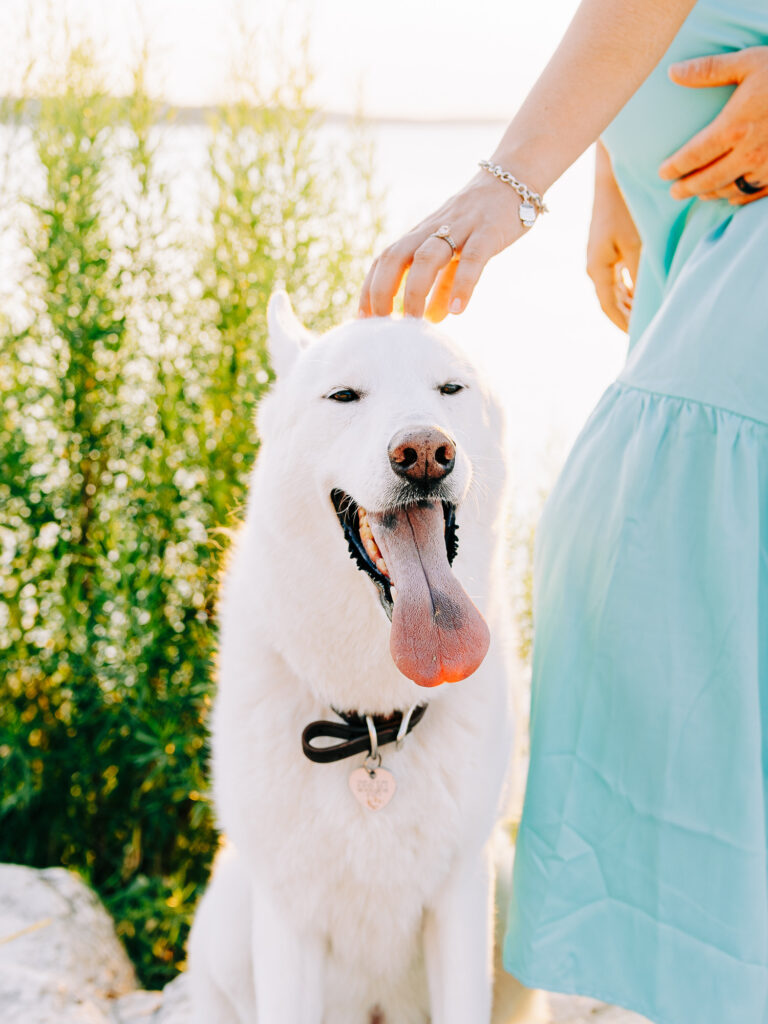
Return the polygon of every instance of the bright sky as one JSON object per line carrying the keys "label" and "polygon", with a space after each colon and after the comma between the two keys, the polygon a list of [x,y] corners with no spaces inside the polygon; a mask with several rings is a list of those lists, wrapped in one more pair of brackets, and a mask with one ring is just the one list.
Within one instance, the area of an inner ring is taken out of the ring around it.
{"label": "bright sky", "polygon": [[271,31],[281,24],[289,53],[296,50],[301,34],[309,30],[312,58],[318,75],[315,99],[322,107],[353,112],[361,101],[368,114],[406,118],[508,118],[550,55],[575,8],[576,0],[552,0],[529,4],[514,0],[387,0],[378,4],[368,0],[58,0],[0,0],[0,32],[11,46],[28,16],[33,19],[33,39],[48,51],[51,30],[60,38],[65,19],[87,28],[109,55],[109,65],[115,70],[126,67],[144,31],[149,36],[155,60],[155,87],[175,104],[210,104],[225,96],[233,49],[242,35],[240,26]]}

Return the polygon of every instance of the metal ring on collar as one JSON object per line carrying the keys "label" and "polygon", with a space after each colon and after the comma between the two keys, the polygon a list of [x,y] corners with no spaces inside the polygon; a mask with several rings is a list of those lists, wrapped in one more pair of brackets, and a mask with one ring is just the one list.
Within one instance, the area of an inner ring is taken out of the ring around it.
{"label": "metal ring on collar", "polygon": [[736,179],[734,183],[739,190],[746,195],[753,195],[763,190],[765,186],[758,184],[752,184],[746,181],[745,176],[741,176]]}
{"label": "metal ring on collar", "polygon": [[370,742],[370,757],[374,759],[378,756],[378,738],[376,726],[371,715],[365,715],[365,721],[367,726]]}
{"label": "metal ring on collar", "polygon": [[452,252],[452,256],[456,254],[457,250],[457,246],[450,233],[450,225],[442,225],[435,231],[428,236],[439,238],[447,242],[451,248]]}
{"label": "metal ring on collar", "polygon": [[401,748],[405,737],[409,730],[412,716],[419,706],[418,704],[414,704],[404,713],[396,737],[396,750]]}

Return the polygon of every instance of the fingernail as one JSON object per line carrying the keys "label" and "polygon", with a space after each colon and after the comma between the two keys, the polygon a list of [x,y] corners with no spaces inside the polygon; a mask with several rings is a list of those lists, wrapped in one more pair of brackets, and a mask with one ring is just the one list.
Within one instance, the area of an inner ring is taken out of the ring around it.
{"label": "fingernail", "polygon": [[451,302],[449,307],[449,311],[454,314],[460,313],[462,309],[462,302],[460,298],[456,297]]}
{"label": "fingernail", "polygon": [[361,306],[358,310],[357,314],[358,318],[362,318],[365,317],[365,312],[364,310]]}

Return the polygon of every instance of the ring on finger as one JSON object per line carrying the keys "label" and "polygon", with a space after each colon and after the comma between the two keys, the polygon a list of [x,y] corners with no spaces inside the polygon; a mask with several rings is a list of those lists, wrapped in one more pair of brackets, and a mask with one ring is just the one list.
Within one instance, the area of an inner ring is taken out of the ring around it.
{"label": "ring on finger", "polygon": [[746,195],[753,195],[763,190],[764,186],[760,184],[754,184],[747,182],[745,176],[742,175],[737,178],[734,183],[739,190],[741,192]]}
{"label": "ring on finger", "polygon": [[428,237],[435,237],[443,240],[448,243],[451,248],[452,258],[456,253],[458,248],[455,242],[451,236],[451,229],[449,225],[442,225],[435,231],[431,233]]}

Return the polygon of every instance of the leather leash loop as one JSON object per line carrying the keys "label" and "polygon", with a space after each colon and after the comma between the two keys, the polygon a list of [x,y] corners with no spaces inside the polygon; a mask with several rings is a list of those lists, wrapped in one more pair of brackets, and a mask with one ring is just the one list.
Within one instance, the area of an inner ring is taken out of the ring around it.
{"label": "leather leash loop", "polygon": [[[415,727],[424,715],[427,705],[418,705],[412,712],[408,721],[403,723],[404,713],[399,711],[390,716],[365,716],[354,713],[335,712],[344,720],[340,722],[320,720],[309,723],[302,732],[302,749],[306,757],[316,763],[330,763],[363,753],[369,753],[371,744],[366,718],[370,718],[374,726],[379,747],[400,740]],[[327,746],[319,747],[313,745],[312,741],[322,737],[342,740],[343,742]],[[406,728],[401,733],[401,727],[404,723]]]}

